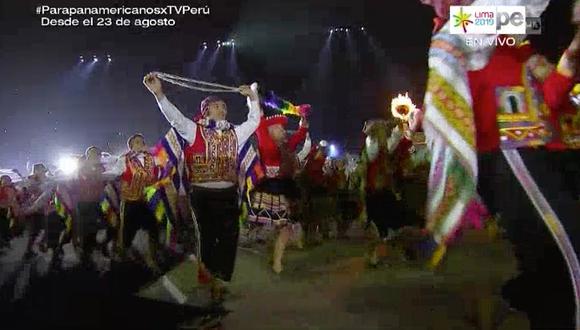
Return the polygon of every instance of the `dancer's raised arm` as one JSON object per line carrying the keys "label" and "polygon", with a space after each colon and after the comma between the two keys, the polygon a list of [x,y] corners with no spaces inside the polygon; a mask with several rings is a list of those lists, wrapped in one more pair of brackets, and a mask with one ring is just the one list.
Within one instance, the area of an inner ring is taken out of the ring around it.
{"label": "dancer's raised arm", "polygon": [[172,127],[174,127],[181,136],[190,143],[194,142],[196,135],[197,126],[193,121],[182,114],[179,109],[168,100],[164,93],[160,79],[153,73],[149,73],[144,78],[143,83],[155,97],[161,111]]}

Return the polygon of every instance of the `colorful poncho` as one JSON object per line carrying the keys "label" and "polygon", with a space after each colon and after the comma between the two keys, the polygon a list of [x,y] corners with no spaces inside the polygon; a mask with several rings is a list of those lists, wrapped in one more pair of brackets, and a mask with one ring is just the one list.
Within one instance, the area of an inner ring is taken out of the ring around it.
{"label": "colorful poncho", "polygon": [[[425,118],[423,123],[428,145],[432,153],[427,210],[427,228],[438,243],[447,244],[466,220],[465,214],[473,214],[469,208],[480,208],[476,193],[477,171],[477,156],[475,140],[475,126],[471,95],[466,72],[483,68],[493,50],[493,42],[484,42],[495,38],[495,35],[454,35],[449,33],[449,25],[453,22],[448,22],[438,33],[433,36],[429,56],[429,76],[425,103]],[[521,0],[494,1],[489,0],[474,1],[473,6],[496,5],[526,5],[528,15],[538,17],[548,5],[548,1],[544,0],[525,1]],[[466,46],[466,37],[485,39],[481,46],[473,45]]]}
{"label": "colorful poncho", "polygon": [[[474,116],[467,74],[468,70],[478,70],[485,66],[493,49],[493,42],[483,42],[481,47],[472,45],[467,48],[464,35],[453,35],[449,33],[449,22],[433,37],[429,55],[429,76],[425,104],[426,115],[423,123],[428,145],[432,153],[427,210],[427,229],[439,245],[433,256],[431,265],[435,266],[444,254],[446,245],[466,221],[469,214],[476,214],[478,203],[476,189],[478,172]],[[551,208],[530,176],[517,150],[503,150],[504,156],[547,226],[563,254],[572,278],[576,304],[576,326],[580,329],[580,264],[564,229]],[[481,0],[473,2],[473,6],[496,5],[526,5],[527,15],[538,18],[550,2],[545,0],[504,0],[500,1]],[[490,39],[497,36],[470,36],[472,38]]]}

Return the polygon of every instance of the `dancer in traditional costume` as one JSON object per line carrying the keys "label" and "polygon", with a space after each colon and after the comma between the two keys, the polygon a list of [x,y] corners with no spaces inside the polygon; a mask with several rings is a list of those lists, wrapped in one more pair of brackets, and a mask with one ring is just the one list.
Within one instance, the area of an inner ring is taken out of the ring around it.
{"label": "dancer in traditional costume", "polygon": [[357,170],[363,179],[361,188],[365,195],[367,219],[368,223],[374,225],[378,231],[378,236],[373,237],[368,252],[368,261],[371,266],[378,266],[378,252],[379,242],[383,239],[388,239],[397,230],[403,227],[404,222],[394,176],[394,163],[388,151],[387,137],[390,131],[390,125],[384,120],[372,120],[366,122],[363,131],[367,137],[361,156],[361,160]]}
{"label": "dancer in traditional costume", "polygon": [[237,165],[238,153],[257,128],[260,121],[260,108],[256,85],[239,87],[238,92],[246,97],[249,109],[247,120],[239,126],[234,126],[226,120],[227,107],[224,101],[215,96],[210,96],[202,101],[199,114],[192,120],[184,116],[165,96],[158,74],[152,73],[144,77],[144,84],[156,98],[160,109],[169,122],[187,143],[184,152],[189,184],[189,193],[191,205],[200,228],[201,248],[201,260],[213,277],[212,286],[215,298],[220,299],[225,289],[225,282],[231,281],[234,269],[239,232],[239,217],[240,213],[238,191],[236,187],[238,180]]}
{"label": "dancer in traditional costume", "polygon": [[302,118],[299,129],[287,139],[285,127],[288,123],[287,117],[282,115],[263,116],[256,132],[260,157],[266,171],[266,177],[255,189],[251,197],[251,208],[248,221],[274,227],[277,233],[273,251],[273,261],[272,268],[275,273],[279,273],[283,270],[282,261],[285,248],[290,238],[294,221],[292,217],[296,212],[296,204],[299,194],[294,178],[298,170],[298,160],[296,154],[296,150],[299,144],[303,142],[307,134],[308,126],[306,119]]}
{"label": "dancer in traditional costume", "polygon": [[63,223],[57,214],[52,200],[56,186],[56,182],[47,176],[48,170],[45,165],[40,163],[34,165],[32,173],[22,184],[23,189],[25,189],[28,198],[24,202],[23,208],[28,236],[27,257],[33,256],[33,247],[38,249],[43,252],[47,251],[49,246],[56,247],[59,239],[54,237],[60,235],[62,228],[53,230],[54,226]]}
{"label": "dancer in traditional costume", "polygon": [[19,206],[17,198],[18,192],[15,187],[10,176],[6,175],[0,176],[0,248],[8,246],[11,236],[11,231],[12,225],[19,211]]}
{"label": "dancer in traditional costume", "polygon": [[144,192],[145,188],[156,183],[159,175],[159,170],[152,155],[149,151],[143,135],[135,134],[128,139],[127,144],[129,151],[118,158],[117,162],[112,169],[103,173],[105,177],[115,176],[121,179],[120,195],[121,202],[120,209],[120,223],[118,233],[117,246],[122,258],[127,258],[127,251],[131,246],[136,234],[139,229],[147,230],[149,237],[149,251],[146,252],[145,261],[148,267],[155,272],[159,271],[156,261],[159,241],[159,226],[153,213],[147,204]]}
{"label": "dancer in traditional costume", "polygon": [[306,159],[302,173],[300,183],[304,190],[303,199],[303,228],[305,228],[305,237],[307,241],[316,244],[321,243],[323,238],[328,235],[327,220],[329,214],[332,210],[329,209],[329,202],[327,182],[324,170],[328,154],[328,141],[322,140],[310,152]]}
{"label": "dancer in traditional costume", "polygon": [[93,146],[87,149],[85,153],[85,157],[81,160],[77,175],[76,185],[76,205],[77,215],[75,223],[76,230],[75,235],[82,250],[83,262],[87,263],[92,252],[97,246],[97,232],[104,227],[100,209],[100,203],[104,192],[105,184],[103,176],[105,169],[101,162],[101,150]]}
{"label": "dancer in traditional costume", "polygon": [[421,125],[423,114],[421,110],[417,108],[407,94],[403,95],[400,94],[391,101],[391,112],[397,124],[392,131],[388,141],[389,151],[393,156],[395,169],[395,177],[401,190],[405,221],[405,225],[422,226],[424,222],[424,212],[426,201],[427,182],[430,162],[424,136]]}
{"label": "dancer in traditional costume", "polygon": [[[525,310],[528,314],[532,328],[571,329],[580,327],[580,265],[578,261],[580,229],[578,225],[579,203],[567,187],[558,168],[558,154],[549,149],[554,129],[549,119],[567,98],[575,76],[580,46],[580,33],[578,33],[554,69],[526,43],[513,47],[465,47],[465,36],[450,34],[448,23],[433,36],[429,57],[429,79],[425,103],[425,119],[423,124],[432,153],[428,201],[428,228],[439,245],[432,263],[437,263],[451,239],[460,228],[478,192],[492,213],[499,213],[509,238],[513,244],[521,275],[504,289],[512,306]],[[549,1],[512,1],[510,5],[525,4],[528,16],[539,17]],[[446,18],[449,1],[435,7],[439,15]],[[575,13],[579,12],[580,2],[576,2]],[[490,39],[495,36],[480,36]],[[493,4],[486,0],[485,5]]]}
{"label": "dancer in traditional costume", "polygon": [[357,217],[356,213],[357,207],[356,199],[357,195],[357,191],[353,189],[350,183],[350,176],[347,172],[347,161],[345,158],[335,159],[335,167],[332,180],[336,182],[337,196],[337,209],[338,213],[337,220],[337,238],[347,238],[346,234],[351,225],[353,220]]}

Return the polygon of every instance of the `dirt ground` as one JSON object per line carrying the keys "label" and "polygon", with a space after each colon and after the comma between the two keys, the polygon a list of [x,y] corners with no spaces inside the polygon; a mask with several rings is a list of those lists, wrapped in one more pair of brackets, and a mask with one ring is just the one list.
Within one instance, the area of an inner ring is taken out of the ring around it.
{"label": "dirt ground", "polygon": [[[467,242],[449,250],[447,257],[439,269],[433,272],[426,269],[423,263],[405,261],[383,248],[381,265],[377,268],[367,268],[364,257],[365,243],[360,229],[355,228],[350,232],[351,240],[331,240],[314,247],[308,247],[303,250],[291,249],[287,252],[283,273],[277,276],[269,269],[267,245],[259,245],[240,248],[234,277],[231,286],[232,293],[224,307],[231,311],[222,321],[222,329],[459,329],[478,329],[476,318],[477,310],[489,310],[494,319],[502,319],[501,324],[487,324],[491,328],[516,330],[529,328],[526,315],[510,311],[499,302],[501,284],[515,273],[515,261],[506,242],[500,240],[490,243],[477,234],[467,238]],[[183,288],[191,286],[193,274],[191,265],[183,265],[172,272],[172,281]],[[153,297],[164,295],[164,299],[172,299],[158,287],[148,294]],[[189,291],[188,303],[198,303],[199,293],[194,298]],[[477,305],[482,301],[489,303]]]}

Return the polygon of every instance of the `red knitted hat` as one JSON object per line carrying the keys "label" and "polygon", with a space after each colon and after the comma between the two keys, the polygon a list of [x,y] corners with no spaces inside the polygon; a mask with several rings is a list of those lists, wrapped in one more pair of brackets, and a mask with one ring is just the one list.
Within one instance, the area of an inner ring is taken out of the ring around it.
{"label": "red knitted hat", "polygon": [[206,117],[209,110],[209,107],[211,103],[218,102],[224,102],[222,99],[216,96],[212,95],[210,95],[203,100],[200,105],[200,112],[195,116],[195,120],[199,120]]}

